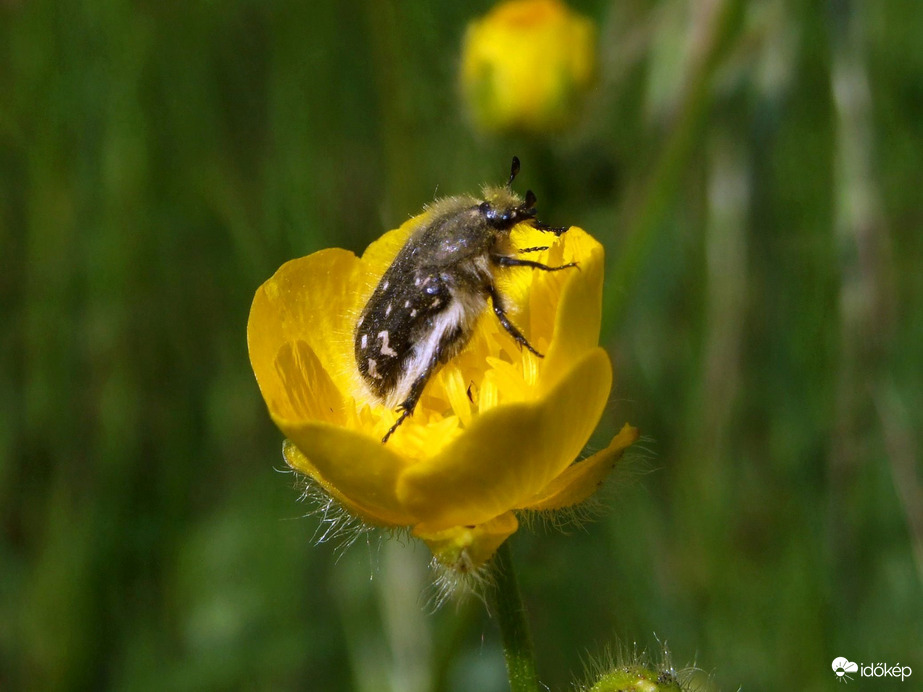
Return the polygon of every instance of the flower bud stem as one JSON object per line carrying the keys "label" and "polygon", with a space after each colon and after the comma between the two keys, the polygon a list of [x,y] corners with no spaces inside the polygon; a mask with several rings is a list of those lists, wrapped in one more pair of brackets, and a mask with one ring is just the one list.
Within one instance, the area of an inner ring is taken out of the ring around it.
{"label": "flower bud stem", "polygon": [[495,582],[492,601],[498,618],[511,692],[539,692],[533,646],[524,608],[513,566],[509,541],[505,541],[499,548],[494,556]]}

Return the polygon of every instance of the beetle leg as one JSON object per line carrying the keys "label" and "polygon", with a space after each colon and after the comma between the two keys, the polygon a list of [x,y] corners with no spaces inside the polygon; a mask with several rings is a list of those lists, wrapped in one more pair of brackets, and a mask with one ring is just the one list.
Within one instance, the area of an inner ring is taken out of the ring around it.
{"label": "beetle leg", "polygon": [[494,312],[504,328],[514,339],[520,346],[524,347],[538,357],[544,358],[543,354],[536,350],[519,330],[508,318],[503,308],[501,299],[496,289],[493,285],[489,285],[485,288],[490,296]]}
{"label": "beetle leg", "polygon": [[503,255],[491,255],[491,259],[498,265],[507,267],[524,266],[547,271],[558,271],[564,269],[578,266],[576,262],[572,262],[554,267],[537,262]]}

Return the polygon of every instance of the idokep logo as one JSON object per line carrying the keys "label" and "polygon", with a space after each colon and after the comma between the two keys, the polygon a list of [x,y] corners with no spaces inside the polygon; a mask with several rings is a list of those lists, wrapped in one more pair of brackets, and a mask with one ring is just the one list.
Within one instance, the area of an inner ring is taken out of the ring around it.
{"label": "idokep logo", "polygon": [[853,679],[852,673],[859,673],[860,677],[867,678],[894,678],[903,681],[912,675],[912,670],[910,666],[903,666],[899,664],[891,665],[886,663],[860,664],[850,661],[844,657],[836,657],[832,663],[832,668],[839,682],[846,682]]}
{"label": "idokep logo", "polygon": [[851,662],[844,657],[838,657],[833,660],[832,665],[833,670],[837,677],[839,682],[845,682],[853,678],[848,674],[858,672],[859,668],[855,662]]}

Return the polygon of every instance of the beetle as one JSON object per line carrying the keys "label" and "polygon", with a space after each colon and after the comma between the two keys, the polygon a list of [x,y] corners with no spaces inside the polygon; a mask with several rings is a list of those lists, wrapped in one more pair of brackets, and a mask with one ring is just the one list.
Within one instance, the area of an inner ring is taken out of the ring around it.
{"label": "beetle", "polygon": [[508,184],[501,187],[484,187],[482,199],[467,194],[440,199],[428,208],[428,220],[412,233],[381,278],[359,316],[354,334],[355,359],[360,375],[372,393],[387,406],[398,410],[401,414],[382,439],[383,444],[412,413],[426,385],[438,368],[460,353],[470,339],[478,319],[489,303],[501,325],[520,346],[543,358],[509,318],[496,283],[497,272],[518,266],[548,271],[558,271],[578,266],[574,261],[554,267],[514,255],[549,249],[545,246],[514,250],[509,239],[513,227],[525,221],[535,228],[559,236],[570,227],[550,227],[536,220],[536,197],[530,189],[523,199],[512,191],[512,184],[520,169],[520,160],[513,156]]}

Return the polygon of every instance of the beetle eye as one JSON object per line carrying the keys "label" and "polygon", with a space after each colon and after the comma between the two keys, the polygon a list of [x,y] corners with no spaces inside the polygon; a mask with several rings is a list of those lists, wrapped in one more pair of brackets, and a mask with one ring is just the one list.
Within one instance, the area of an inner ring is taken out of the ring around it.
{"label": "beetle eye", "polygon": [[488,215],[491,209],[489,202],[485,201],[479,205],[479,211],[483,214]]}

